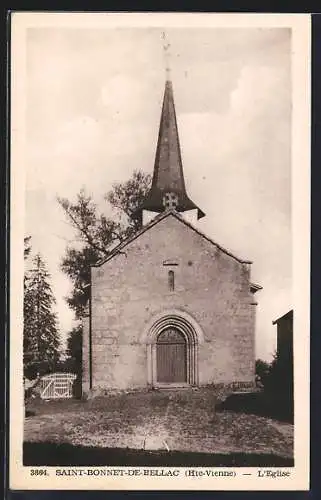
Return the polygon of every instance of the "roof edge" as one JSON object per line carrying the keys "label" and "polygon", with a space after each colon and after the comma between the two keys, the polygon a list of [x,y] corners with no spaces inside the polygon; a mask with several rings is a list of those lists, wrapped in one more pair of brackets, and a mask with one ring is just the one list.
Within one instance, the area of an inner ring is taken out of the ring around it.
{"label": "roof edge", "polygon": [[250,282],[250,288],[253,289],[253,293],[257,293],[256,292],[263,289],[263,287],[262,286],[252,282]]}
{"label": "roof edge", "polygon": [[272,325],[274,325],[278,323],[278,321],[282,319],[291,314],[293,315],[293,309],[290,309],[289,311],[278,318],[272,321]]}
{"label": "roof edge", "polygon": [[229,250],[223,247],[197,228],[191,223],[190,222],[185,220],[181,215],[174,211],[173,215],[179,220],[192,229],[201,236],[214,245],[226,254],[243,264],[252,264],[253,262],[249,260],[245,259],[241,259],[241,258],[237,256]]}
{"label": "roof edge", "polygon": [[170,212],[162,212],[153,219],[134,234],[123,241],[112,250],[110,254],[106,257],[91,265],[90,267],[99,267],[109,260],[115,255],[123,248],[132,241],[133,241],[150,228],[152,227],[163,219],[168,216]]}
{"label": "roof edge", "polygon": [[242,264],[252,264],[253,262],[249,260],[242,259],[238,257],[228,250],[220,245],[210,238],[204,233],[197,228],[192,224],[184,219],[178,212],[172,209],[161,213],[158,215],[133,235],[129,237],[114,248],[110,255],[94,264],[89,267],[99,267],[108,261],[112,258],[117,254],[126,246],[132,241],[133,241],[146,231],[170,215],[174,216],[178,220],[184,224],[189,227],[201,236],[211,243],[223,252],[236,260]]}
{"label": "roof edge", "polygon": [[[132,213],[131,218],[135,219],[139,217],[143,210],[151,211],[160,213],[164,213],[164,208],[161,204],[160,200],[161,194],[156,189],[152,190],[152,188],[145,199],[136,210]],[[197,218],[200,219],[206,215],[204,211],[200,209],[198,205],[195,204],[185,192],[182,200],[180,204],[176,209],[176,212],[183,213],[190,210],[197,210]]]}

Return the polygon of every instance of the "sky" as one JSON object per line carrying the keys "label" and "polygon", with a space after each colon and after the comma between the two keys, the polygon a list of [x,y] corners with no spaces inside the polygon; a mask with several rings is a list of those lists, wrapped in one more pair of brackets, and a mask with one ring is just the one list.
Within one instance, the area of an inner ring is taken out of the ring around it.
{"label": "sky", "polygon": [[[207,215],[198,222],[198,227],[215,241],[242,258],[252,260],[252,280],[264,288],[256,294],[257,301],[256,356],[270,360],[275,348],[276,328],[271,322],[292,308],[291,198],[291,31],[286,28],[186,28],[174,29],[165,29],[170,45],[170,63],[186,186],[189,196]],[[42,253],[51,274],[61,332],[63,339],[74,324],[74,316],[64,300],[72,285],[59,268],[66,246],[73,243],[75,235],[57,201],[57,195],[73,200],[83,186],[93,197],[101,210],[109,216],[110,208],[104,200],[104,194],[110,190],[114,182],[126,181],[137,168],[152,174],[165,80],[165,66],[161,28],[75,28],[47,27],[28,29],[26,59],[26,210],[25,233],[32,236],[32,251]]]}

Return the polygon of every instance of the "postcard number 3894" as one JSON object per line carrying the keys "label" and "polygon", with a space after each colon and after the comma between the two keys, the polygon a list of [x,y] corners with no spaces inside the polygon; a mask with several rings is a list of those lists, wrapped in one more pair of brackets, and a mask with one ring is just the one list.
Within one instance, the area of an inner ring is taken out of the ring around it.
{"label": "postcard number 3894", "polygon": [[33,476],[49,476],[48,471],[45,469],[31,469],[30,471],[30,475]]}

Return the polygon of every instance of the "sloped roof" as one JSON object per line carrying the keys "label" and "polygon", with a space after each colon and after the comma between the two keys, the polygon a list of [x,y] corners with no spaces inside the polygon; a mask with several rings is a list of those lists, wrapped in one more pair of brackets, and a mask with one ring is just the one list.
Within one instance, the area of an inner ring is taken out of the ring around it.
{"label": "sloped roof", "polygon": [[277,324],[278,322],[287,318],[289,318],[293,317],[293,309],[292,309],[280,317],[273,321],[272,322],[273,325]]}
{"label": "sloped roof", "polygon": [[[93,265],[92,267],[99,267],[105,263],[110,260],[116,255],[122,251],[128,244],[136,239],[141,235],[156,225],[161,221],[165,219],[171,215],[172,216],[185,225],[190,228],[202,237],[215,246],[223,252],[236,260],[241,263],[246,264],[252,264],[252,261],[247,260],[239,258],[231,252],[220,245],[210,238],[189,222],[184,219],[176,210],[169,210],[159,214],[150,222],[144,226],[137,232],[122,242],[116,247],[112,251],[110,255]],[[261,288],[257,285],[252,285]]]}
{"label": "sloped roof", "polygon": [[263,287],[262,286],[252,282],[251,284],[250,282],[250,285],[252,293],[256,293],[258,291],[263,289]]}

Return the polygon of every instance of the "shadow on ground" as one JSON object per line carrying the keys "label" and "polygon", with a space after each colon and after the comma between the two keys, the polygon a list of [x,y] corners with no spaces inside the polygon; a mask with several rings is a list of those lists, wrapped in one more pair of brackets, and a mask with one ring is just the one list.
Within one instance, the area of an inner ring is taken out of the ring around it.
{"label": "shadow on ground", "polygon": [[244,453],[222,454],[196,453],[156,451],[152,451],[112,448],[102,448],[75,446],[65,443],[61,444],[41,442],[43,443],[31,443],[26,442],[23,447],[23,465],[28,466],[145,466],[176,466],[187,467],[191,466],[254,467],[290,467],[294,465],[293,459],[278,456],[270,454],[256,454]]}
{"label": "shadow on ground", "polygon": [[258,393],[254,393],[234,394],[230,396],[223,402],[216,405],[216,412],[226,411],[226,410],[238,413],[257,415],[266,417],[289,423],[293,423],[293,413],[291,405],[282,397],[278,397],[278,393],[273,397],[260,392]]}
{"label": "shadow on ground", "polygon": [[34,411],[26,410],[25,413],[25,417],[31,417],[36,415],[36,412]]}

